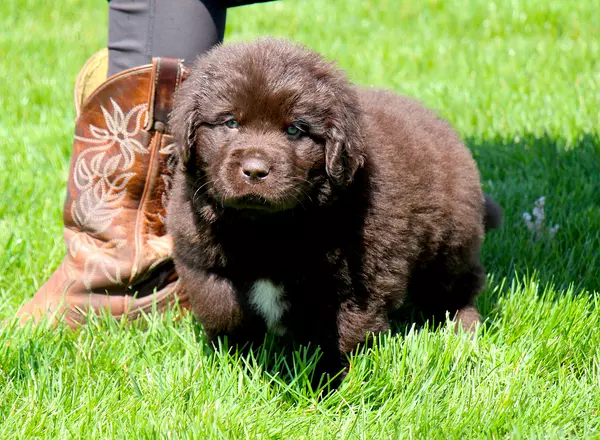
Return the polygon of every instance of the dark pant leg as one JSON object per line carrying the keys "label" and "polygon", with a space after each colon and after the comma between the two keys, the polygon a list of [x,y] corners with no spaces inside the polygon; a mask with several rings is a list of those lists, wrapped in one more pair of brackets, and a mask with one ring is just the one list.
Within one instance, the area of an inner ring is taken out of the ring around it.
{"label": "dark pant leg", "polygon": [[183,58],[187,66],[199,55],[223,40],[226,17],[226,7],[217,5],[220,0],[111,0],[109,4],[109,30],[108,34],[109,66],[108,75],[111,76],[126,69],[150,63],[153,56]]}

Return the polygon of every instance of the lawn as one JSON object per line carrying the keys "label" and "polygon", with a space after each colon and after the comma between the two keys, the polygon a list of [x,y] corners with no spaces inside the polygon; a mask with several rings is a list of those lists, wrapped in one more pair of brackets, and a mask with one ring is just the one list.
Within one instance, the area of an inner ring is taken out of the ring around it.
{"label": "lawn", "polygon": [[[478,303],[486,321],[476,338],[455,334],[449,325],[436,329],[401,323],[393,334],[382,335],[371,350],[357,352],[351,359],[352,370],[338,392],[320,398],[307,386],[312,364],[302,351],[284,358],[273,345],[245,358],[209,350],[192,318],[177,310],[130,324],[102,318],[74,333],[63,327],[18,328],[12,320],[0,324],[0,438],[461,438],[600,438],[600,9],[596,0],[425,1],[286,0],[230,10],[225,39],[238,40],[269,34],[297,39],[338,62],[355,82],[389,88],[421,99],[454,124],[479,162],[484,189],[505,207],[505,224],[486,238],[482,256],[491,278]],[[89,55],[106,44],[107,2],[4,0],[0,8],[0,321],[11,317],[55,269],[63,255],[61,216],[74,126],[72,91],[76,74]],[[544,232],[534,240],[522,217],[544,195],[547,227],[560,226],[555,235]]]}

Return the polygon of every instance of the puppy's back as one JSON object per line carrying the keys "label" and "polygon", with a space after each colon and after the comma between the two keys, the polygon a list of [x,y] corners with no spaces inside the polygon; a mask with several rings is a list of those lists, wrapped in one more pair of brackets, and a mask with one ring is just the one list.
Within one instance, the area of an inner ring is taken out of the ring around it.
{"label": "puppy's back", "polygon": [[365,133],[367,166],[374,177],[375,197],[374,202],[376,206],[385,206],[390,215],[406,219],[406,223],[419,226],[405,232],[415,234],[422,245],[436,249],[443,245],[463,245],[465,241],[474,240],[483,235],[484,198],[481,189],[479,173],[471,154],[450,124],[416,100],[387,91],[374,89],[357,88],[360,104],[365,116]]}
{"label": "puppy's back", "polygon": [[466,151],[462,142],[457,134],[447,121],[443,120],[434,112],[415,99],[385,90],[370,88],[357,88],[361,106],[371,123],[375,125],[378,132],[385,133],[395,139],[395,143],[403,141],[402,150],[407,153],[413,141],[421,149],[430,146],[435,150],[444,151],[452,150],[462,156]]}

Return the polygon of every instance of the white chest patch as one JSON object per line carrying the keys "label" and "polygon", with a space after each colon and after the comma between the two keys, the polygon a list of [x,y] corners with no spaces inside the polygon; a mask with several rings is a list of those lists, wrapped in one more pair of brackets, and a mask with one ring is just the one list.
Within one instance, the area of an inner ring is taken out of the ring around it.
{"label": "white chest patch", "polygon": [[252,306],[265,321],[268,328],[273,331],[280,334],[284,333],[285,329],[280,325],[280,320],[284,313],[289,308],[289,304],[283,299],[283,287],[277,286],[271,281],[267,279],[260,279],[255,282],[251,288],[249,294],[249,301]]}

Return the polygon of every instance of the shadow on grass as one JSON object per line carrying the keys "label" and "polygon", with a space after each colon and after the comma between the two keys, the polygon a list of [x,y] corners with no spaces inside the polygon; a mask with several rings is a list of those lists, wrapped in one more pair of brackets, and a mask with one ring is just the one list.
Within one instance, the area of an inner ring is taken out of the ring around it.
{"label": "shadow on grass", "polygon": [[[471,138],[466,140],[467,145],[471,148],[479,166],[485,191],[491,194],[503,207],[505,216],[503,226],[487,235],[482,251],[482,261],[497,284],[505,277],[510,282],[515,277],[534,275],[541,284],[552,284],[559,289],[565,289],[572,285],[575,292],[600,292],[600,137],[590,134],[583,135],[569,145],[564,139],[526,134],[512,138]],[[523,219],[523,212],[532,212],[535,200],[545,195],[545,220],[547,227],[558,225],[558,231],[553,238],[546,233],[534,240]],[[499,293],[492,293],[493,282],[481,298],[480,305],[484,315],[492,309]]]}

